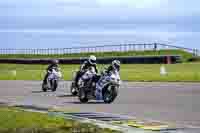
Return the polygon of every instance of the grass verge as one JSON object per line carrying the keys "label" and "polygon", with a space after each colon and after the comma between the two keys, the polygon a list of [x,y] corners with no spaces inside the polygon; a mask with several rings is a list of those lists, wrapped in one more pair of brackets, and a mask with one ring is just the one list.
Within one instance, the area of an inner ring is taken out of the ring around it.
{"label": "grass verge", "polygon": [[[121,78],[122,80],[133,81],[148,81],[169,82],[179,82],[177,81],[184,82],[199,82],[200,80],[200,63],[184,63],[180,64],[174,64],[164,65],[166,69],[167,73],[166,75],[162,75],[160,74],[160,70],[161,64],[129,64],[131,65],[126,64],[122,64],[121,67],[121,72],[120,70]],[[13,64],[0,64],[0,80],[42,80],[45,74],[45,70],[47,66],[48,65],[33,65]],[[62,65],[59,67],[61,67],[63,75],[63,79],[66,80],[70,80],[72,79],[73,71],[77,70],[79,67],[79,65]],[[101,65],[97,67],[101,70],[107,66]]]}
{"label": "grass verge", "polygon": [[112,131],[108,129],[102,129],[98,127],[91,124],[85,124],[81,123],[71,120],[67,120],[62,118],[56,117],[51,117],[46,114],[36,113],[23,111],[16,108],[6,107],[2,107],[1,105],[0,110],[0,132],[3,133],[74,133],[75,131],[81,133],[119,133],[116,131]]}

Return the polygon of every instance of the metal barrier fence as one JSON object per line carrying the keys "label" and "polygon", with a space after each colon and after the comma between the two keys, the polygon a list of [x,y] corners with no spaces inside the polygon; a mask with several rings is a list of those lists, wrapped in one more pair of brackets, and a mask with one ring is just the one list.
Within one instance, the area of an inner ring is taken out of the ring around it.
{"label": "metal barrier fence", "polygon": [[0,49],[0,55],[7,55],[18,54],[43,55],[57,55],[66,54],[83,53],[87,53],[100,52],[98,53],[105,52],[121,52],[136,51],[155,50],[161,50],[174,49],[178,49],[183,50],[189,52],[194,54],[192,55],[200,55],[199,52],[200,54],[199,50],[175,46],[171,45],[155,43],[151,43],[153,44],[129,44],[111,45],[107,45],[93,46],[81,47],[63,48],[57,48],[39,49]]}

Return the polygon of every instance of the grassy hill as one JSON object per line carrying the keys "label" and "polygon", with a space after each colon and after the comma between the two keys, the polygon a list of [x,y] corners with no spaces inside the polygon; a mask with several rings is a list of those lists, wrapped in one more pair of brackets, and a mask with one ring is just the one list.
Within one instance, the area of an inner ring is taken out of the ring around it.
{"label": "grassy hill", "polygon": [[150,50],[148,51],[136,51],[118,52],[106,52],[88,53],[81,53],[63,54],[54,54],[48,55],[40,54],[36,55],[32,54],[14,54],[0,55],[0,58],[74,58],[87,57],[92,54],[96,55],[98,57],[111,57],[116,56],[114,57],[127,56],[150,56],[171,55],[178,55],[182,56],[184,61],[186,61],[191,58],[192,58],[192,53],[187,52],[182,50],[162,50],[154,51]]}

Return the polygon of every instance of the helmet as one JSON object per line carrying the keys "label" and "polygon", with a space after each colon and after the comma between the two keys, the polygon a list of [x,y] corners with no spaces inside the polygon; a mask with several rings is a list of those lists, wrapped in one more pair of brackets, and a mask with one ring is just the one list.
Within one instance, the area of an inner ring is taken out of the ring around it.
{"label": "helmet", "polygon": [[54,64],[55,65],[59,63],[59,60],[55,59],[51,61],[53,65]]}
{"label": "helmet", "polygon": [[116,60],[112,61],[112,66],[115,70],[119,70],[120,68],[120,61],[119,60]]}
{"label": "helmet", "polygon": [[93,55],[92,54],[89,58],[89,63],[92,64],[96,64],[96,57]]}

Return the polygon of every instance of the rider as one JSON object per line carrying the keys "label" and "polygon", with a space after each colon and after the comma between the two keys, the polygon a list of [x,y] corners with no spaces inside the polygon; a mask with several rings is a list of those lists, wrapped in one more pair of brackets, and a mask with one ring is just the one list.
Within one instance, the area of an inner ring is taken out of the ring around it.
{"label": "rider", "polygon": [[77,86],[79,78],[83,75],[88,68],[93,67],[94,67],[96,73],[98,73],[97,67],[96,64],[96,57],[93,55],[92,55],[87,59],[89,60],[87,60],[81,65],[80,69],[77,73],[75,79],[75,85],[77,88],[78,84]]}
{"label": "rider", "polygon": [[119,73],[120,69],[120,61],[119,60],[116,60],[112,61],[112,63],[105,71],[106,74],[108,74],[113,71],[118,71]]}
{"label": "rider", "polygon": [[[120,70],[120,61],[119,60],[115,60],[113,61],[112,61],[111,65],[105,70],[103,74],[105,75],[109,75],[112,71],[115,71],[119,72]],[[100,81],[104,79],[100,79],[98,83],[96,85],[96,92],[95,93],[97,100],[101,100],[102,98],[102,92],[101,94],[102,87],[100,83],[102,82]]]}
{"label": "rider", "polygon": [[45,85],[47,83],[47,79],[49,75],[52,71],[53,68],[57,68],[60,66],[58,65],[59,61],[55,59],[53,60],[51,60],[51,64],[48,66],[46,70],[47,70],[47,72],[45,76],[43,81]]}

